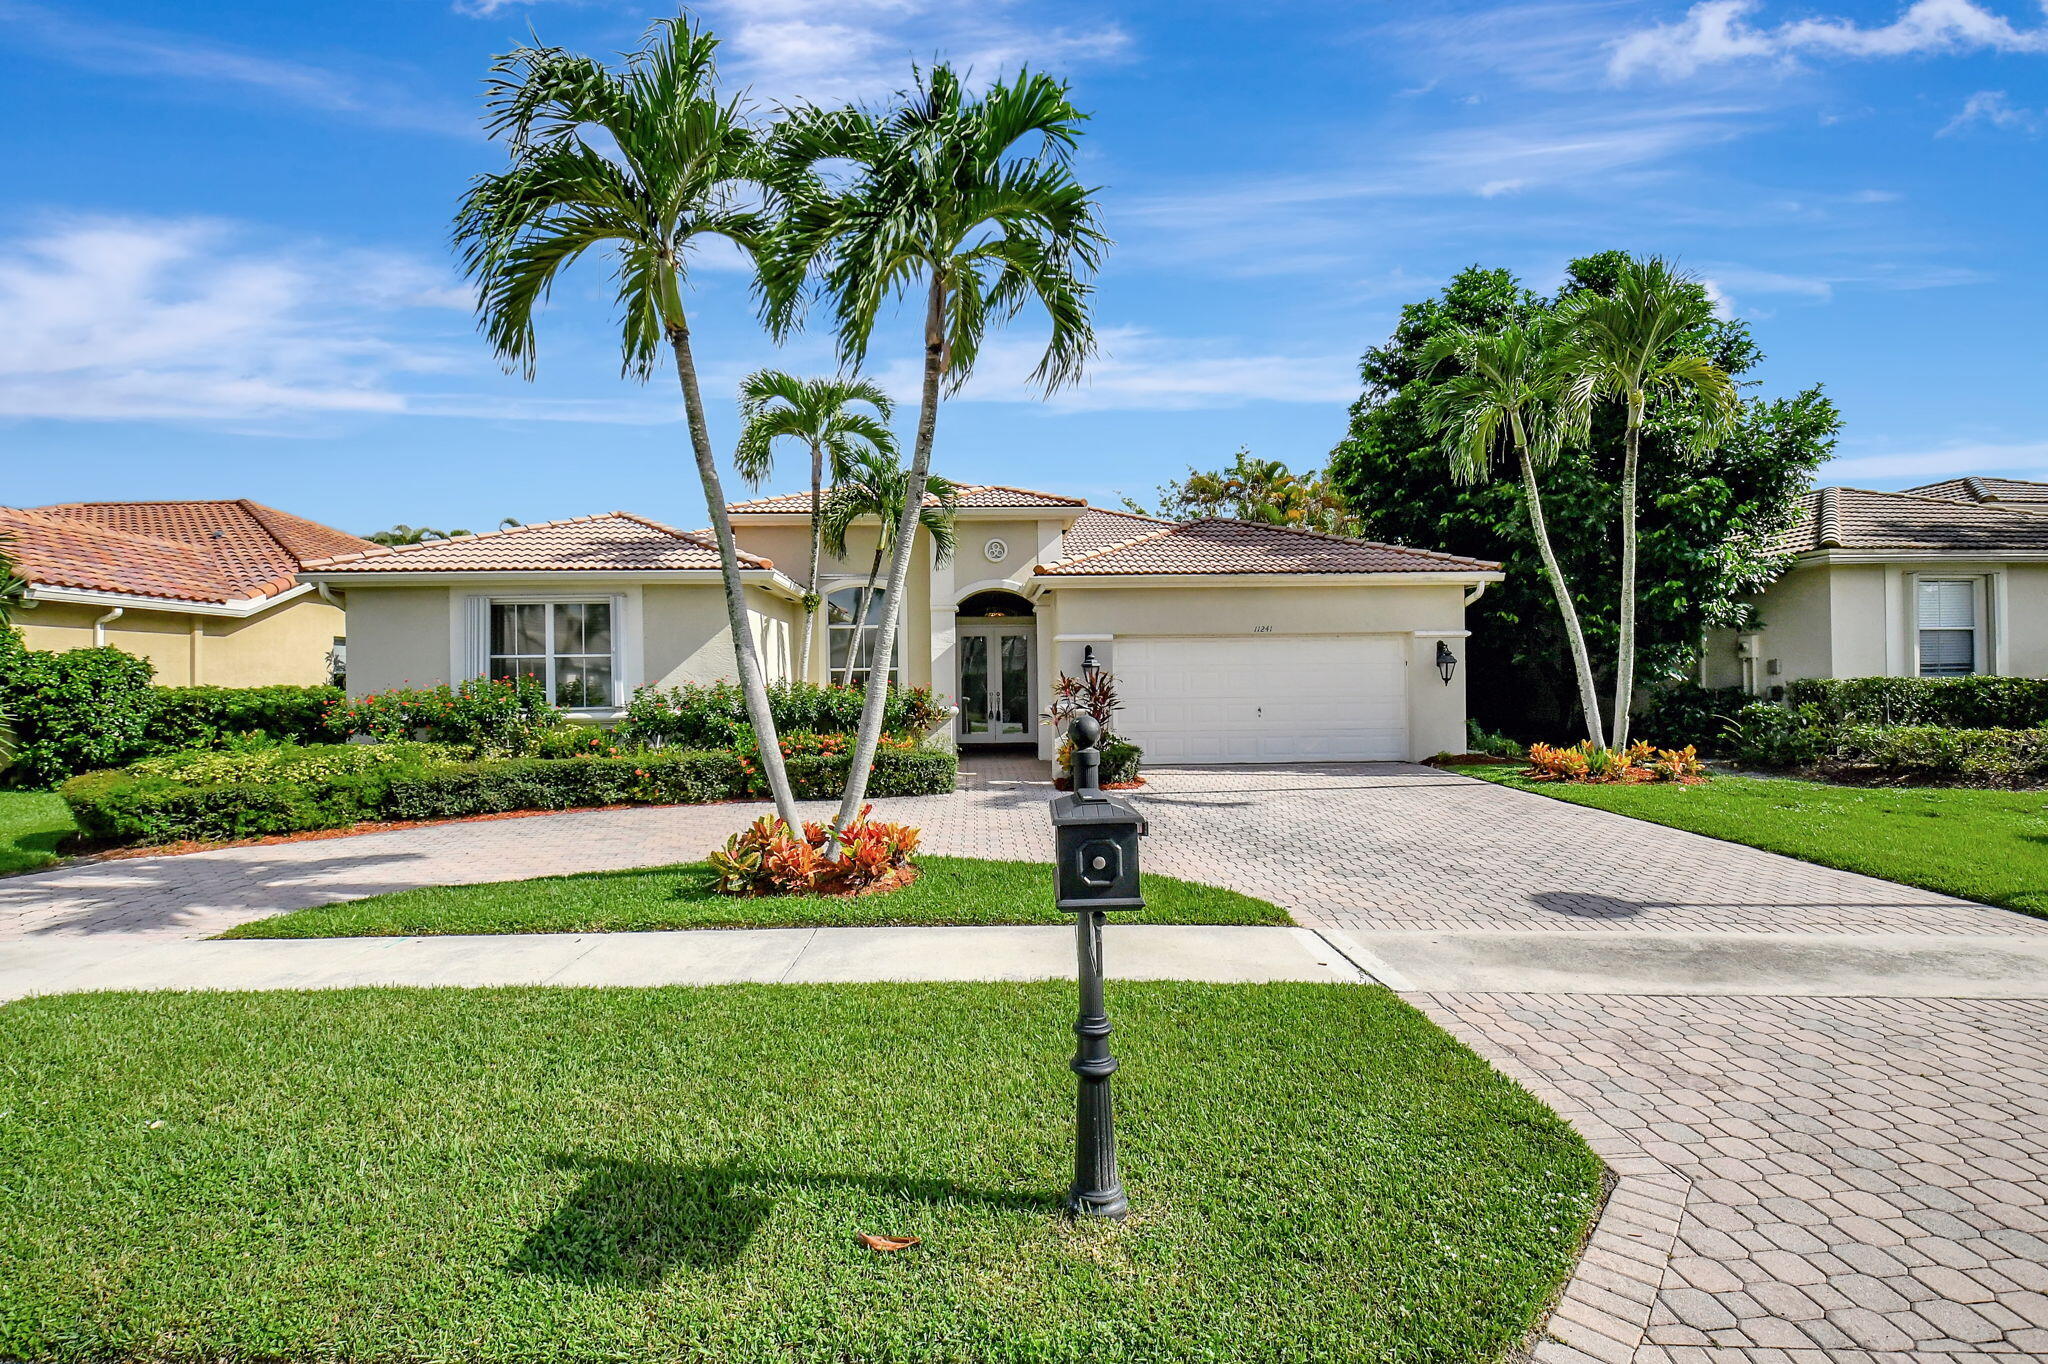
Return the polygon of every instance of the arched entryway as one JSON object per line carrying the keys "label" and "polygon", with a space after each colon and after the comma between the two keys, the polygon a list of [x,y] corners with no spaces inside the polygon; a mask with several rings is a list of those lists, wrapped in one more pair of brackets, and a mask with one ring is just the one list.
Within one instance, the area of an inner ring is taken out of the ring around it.
{"label": "arched entryway", "polygon": [[1035,714],[1038,701],[1035,612],[1032,602],[1016,592],[1001,587],[972,592],[958,603],[956,618],[958,741],[966,747],[1035,744]]}

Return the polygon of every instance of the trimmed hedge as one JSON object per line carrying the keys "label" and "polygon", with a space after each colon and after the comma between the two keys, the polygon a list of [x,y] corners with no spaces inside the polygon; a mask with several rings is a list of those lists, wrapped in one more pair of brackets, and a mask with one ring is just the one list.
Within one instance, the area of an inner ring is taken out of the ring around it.
{"label": "trimmed hedge", "polygon": [[[741,687],[736,682],[690,683],[667,689],[645,686],[635,692],[616,731],[621,741],[630,745],[686,748],[749,747],[755,742]],[[770,712],[778,733],[855,733],[865,698],[865,688],[781,681],[767,686]],[[920,738],[948,713],[927,687],[890,687],[885,706],[883,732]]]}
{"label": "trimmed hedge", "polygon": [[2048,783],[2048,728],[1956,728],[1937,726],[1880,726],[1854,725],[1841,728],[1822,769],[1836,775],[1868,774],[1899,781],[1941,782],[2000,787],[2021,787]]}
{"label": "trimmed hedge", "polygon": [[[73,778],[59,789],[81,830],[93,840],[142,845],[198,840],[219,841],[342,827],[371,820],[446,819],[481,814],[639,803],[701,803],[756,795],[758,776],[752,764],[733,752],[668,751],[616,757],[489,760],[466,763],[389,763],[319,781],[230,781],[196,784],[161,775],[123,771],[94,772]],[[958,765],[950,752],[888,749],[878,753],[868,788],[874,796],[936,794],[953,790]],[[841,793],[851,761],[843,756],[816,755],[790,759],[790,778],[800,798],[831,798]]]}
{"label": "trimmed hedge", "polygon": [[342,701],[343,693],[333,686],[272,685],[252,687],[157,687],[152,694],[148,741],[152,753],[217,747],[229,740],[253,731],[289,743],[318,743],[325,739],[325,709]]}
{"label": "trimmed hedge", "polygon": [[1812,706],[1825,723],[1888,726],[1936,726],[1966,729],[2031,729],[2048,727],[2048,679],[1986,675],[1952,678],[1878,677],[1797,680],[1787,686],[1786,698],[1791,707]]}

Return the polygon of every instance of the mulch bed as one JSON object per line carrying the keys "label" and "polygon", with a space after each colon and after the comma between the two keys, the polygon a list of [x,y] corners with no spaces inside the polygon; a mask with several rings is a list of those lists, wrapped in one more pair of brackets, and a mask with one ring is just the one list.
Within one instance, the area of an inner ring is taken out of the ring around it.
{"label": "mulch bed", "polygon": [[[635,803],[592,807],[483,813],[470,816],[415,820],[367,822],[345,827],[271,835],[228,841],[187,840],[163,845],[101,849],[82,847],[68,855],[78,861],[103,861],[178,855],[207,851],[317,841],[454,824],[530,818],[544,815],[674,807]],[[753,803],[748,801],[699,802],[695,804]]]}

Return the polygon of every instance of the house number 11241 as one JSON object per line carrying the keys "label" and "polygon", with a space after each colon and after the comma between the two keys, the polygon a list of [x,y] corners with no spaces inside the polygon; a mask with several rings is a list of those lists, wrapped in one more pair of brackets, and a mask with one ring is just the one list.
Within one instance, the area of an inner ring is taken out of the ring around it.
{"label": "house number 11241", "polygon": [[1270,625],[1257,625],[1253,627],[1253,633],[1271,633],[1274,628]]}

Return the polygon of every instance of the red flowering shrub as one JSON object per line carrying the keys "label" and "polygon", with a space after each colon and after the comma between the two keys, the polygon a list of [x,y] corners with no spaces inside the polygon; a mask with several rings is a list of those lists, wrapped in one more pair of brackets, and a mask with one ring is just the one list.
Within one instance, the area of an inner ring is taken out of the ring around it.
{"label": "red flowering shrub", "polygon": [[853,894],[905,885],[914,873],[913,855],[921,839],[920,831],[904,825],[870,819],[870,804],[842,832],[838,856],[828,856],[829,831],[825,826],[807,821],[798,835],[774,816],[763,816],[747,829],[733,836],[707,859],[715,874],[712,889],[731,895]]}
{"label": "red flowering shrub", "polygon": [[1531,775],[1537,780],[1591,783],[1631,783],[1657,781],[1691,784],[1705,780],[1705,772],[1693,745],[1680,750],[1661,750],[1646,742],[1637,742],[1625,750],[1601,749],[1588,740],[1564,749],[1541,743],[1532,744],[1527,752]]}

